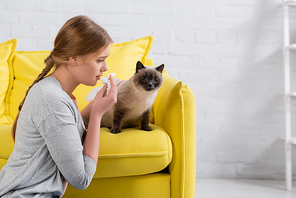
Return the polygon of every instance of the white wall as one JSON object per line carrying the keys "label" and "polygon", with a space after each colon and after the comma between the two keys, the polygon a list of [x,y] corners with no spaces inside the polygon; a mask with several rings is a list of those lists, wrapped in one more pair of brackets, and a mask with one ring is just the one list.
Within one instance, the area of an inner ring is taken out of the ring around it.
{"label": "white wall", "polygon": [[[280,139],[284,137],[283,78],[282,53],[282,13],[281,0],[107,0],[66,0],[0,0],[0,42],[13,38],[18,38],[18,50],[51,50],[53,46],[53,41],[59,29],[68,18],[80,14],[88,15],[108,30],[115,42],[127,41],[149,35],[153,35],[155,39],[150,55],[154,60],[156,64],[164,63],[170,75],[182,80],[192,88],[196,96],[197,116],[197,177],[252,178],[284,178],[284,142]],[[296,160],[292,169],[296,172]],[[290,38],[295,41],[296,35]],[[294,68],[291,73],[296,73]]]}

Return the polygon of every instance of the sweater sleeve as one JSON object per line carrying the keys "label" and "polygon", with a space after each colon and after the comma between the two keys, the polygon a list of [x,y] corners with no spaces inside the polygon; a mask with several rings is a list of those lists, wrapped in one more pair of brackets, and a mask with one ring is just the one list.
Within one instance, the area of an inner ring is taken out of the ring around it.
{"label": "sweater sleeve", "polygon": [[79,111],[67,101],[59,100],[49,102],[51,105],[49,110],[52,113],[37,127],[43,137],[50,153],[59,170],[63,176],[69,183],[72,186],[78,189],[83,189],[87,188],[91,181],[93,177],[96,170],[96,163],[89,157],[83,154],[83,148],[77,126],[77,124],[80,120],[76,118]]}

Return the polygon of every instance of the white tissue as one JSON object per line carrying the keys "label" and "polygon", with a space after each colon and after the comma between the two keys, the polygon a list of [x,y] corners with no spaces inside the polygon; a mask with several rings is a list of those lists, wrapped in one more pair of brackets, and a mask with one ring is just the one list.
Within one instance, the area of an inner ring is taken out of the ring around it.
{"label": "white tissue", "polygon": [[[103,86],[99,86],[101,87],[97,87],[93,89],[92,89],[86,97],[85,101],[92,101],[95,97],[97,93],[101,90]],[[100,79],[102,81],[103,85],[107,84],[108,88],[107,87],[106,95],[108,95],[110,91],[111,87],[111,84],[109,79],[110,75],[114,76],[117,74],[113,73],[109,73],[111,74],[108,74],[108,76]],[[119,79],[115,78],[114,79],[116,86],[120,81]]]}

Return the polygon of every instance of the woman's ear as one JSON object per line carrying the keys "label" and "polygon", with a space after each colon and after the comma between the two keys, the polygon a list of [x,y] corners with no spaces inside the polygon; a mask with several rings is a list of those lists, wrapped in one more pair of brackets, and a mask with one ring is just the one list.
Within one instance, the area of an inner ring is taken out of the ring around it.
{"label": "woman's ear", "polygon": [[76,62],[77,61],[77,57],[69,57],[69,61],[72,62]]}
{"label": "woman's ear", "polygon": [[76,64],[77,62],[77,57],[69,57],[69,60],[71,64]]}

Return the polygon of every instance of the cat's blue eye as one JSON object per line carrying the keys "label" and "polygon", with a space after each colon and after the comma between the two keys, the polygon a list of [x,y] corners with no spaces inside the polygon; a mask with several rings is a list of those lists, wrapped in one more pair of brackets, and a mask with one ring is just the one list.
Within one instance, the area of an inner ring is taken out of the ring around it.
{"label": "cat's blue eye", "polygon": [[142,75],[141,80],[145,80],[146,78],[147,77],[143,76]]}
{"label": "cat's blue eye", "polygon": [[157,77],[156,76],[155,81],[158,81],[160,79]]}

